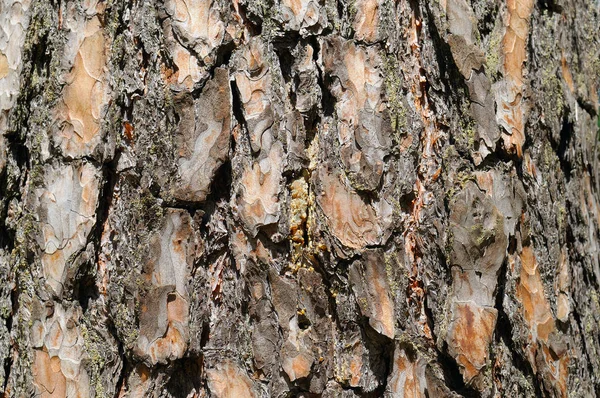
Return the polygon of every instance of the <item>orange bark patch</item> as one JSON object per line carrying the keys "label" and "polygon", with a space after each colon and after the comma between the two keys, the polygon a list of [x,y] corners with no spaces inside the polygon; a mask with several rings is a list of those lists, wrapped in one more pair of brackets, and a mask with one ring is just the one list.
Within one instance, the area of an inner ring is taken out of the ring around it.
{"label": "orange bark patch", "polygon": [[569,292],[570,288],[570,278],[568,258],[565,247],[561,251],[559,266],[559,271],[556,289],[557,291],[557,318],[561,321],[566,323],[568,320],[570,312],[570,296]]}
{"label": "orange bark patch", "polygon": [[300,16],[300,13],[307,2],[308,1],[292,0],[283,0],[282,2],[285,6],[289,7],[295,16]]}
{"label": "orange bark patch", "polygon": [[325,73],[331,76],[334,82],[331,86],[331,91],[337,100],[335,107],[338,118],[337,128],[338,138],[341,146],[340,155],[343,163],[354,186],[359,189],[376,190],[379,185],[383,172],[383,160],[389,148],[389,137],[391,133],[391,125],[386,116],[387,111],[384,90],[384,80],[379,68],[383,63],[376,47],[367,47],[337,38],[331,38],[323,42],[322,62]]}
{"label": "orange bark patch", "polygon": [[389,288],[385,273],[377,272],[381,270],[377,267],[368,267],[366,272],[367,280],[373,282],[373,290],[374,296],[378,298],[372,302],[372,311],[375,315],[373,321],[369,320],[381,334],[393,339],[395,332],[395,327],[394,304],[389,294]]}
{"label": "orange bark patch", "polygon": [[367,246],[379,244],[384,231],[388,223],[379,216],[373,206],[364,202],[359,195],[341,181],[339,176],[330,174],[322,168],[319,174],[323,187],[323,192],[318,196],[317,200],[327,219],[327,223],[333,235],[345,246],[356,249],[362,249]]}
{"label": "orange bark patch", "polygon": [[548,377],[559,395],[563,397],[567,397],[566,382],[567,384],[569,356],[567,352],[551,352],[552,343],[551,336],[558,333],[555,325],[555,321],[551,311],[550,305],[544,294],[544,288],[534,252],[530,246],[526,246],[522,250],[520,257],[521,261],[521,274],[516,296],[521,303],[525,320],[531,332],[529,337],[530,341],[528,352],[530,356],[529,360],[534,370],[538,369],[538,359],[540,356],[545,366],[541,371]]}
{"label": "orange bark patch", "polygon": [[480,370],[485,366],[492,337],[497,317],[497,311],[493,308],[482,307],[470,302],[468,303],[455,303],[453,311],[454,318],[451,329],[449,332],[450,346],[455,353],[457,361],[462,367],[461,371],[467,383],[479,374]]}
{"label": "orange bark patch", "polygon": [[198,59],[194,56],[185,48],[175,41],[172,46],[173,62],[177,68],[177,72],[173,73],[167,69],[163,69],[163,74],[165,79],[169,84],[181,86],[188,90],[192,90],[195,84],[199,82],[202,78],[206,76],[206,70],[200,67]]}
{"label": "orange bark patch", "polygon": [[57,357],[50,357],[46,351],[36,350],[34,361],[32,365],[32,372],[34,380],[34,384],[38,390],[39,396],[44,398],[53,397],[58,398],[67,397],[66,392],[67,386],[66,379],[60,369],[60,359]]}
{"label": "orange bark patch", "polygon": [[561,62],[561,68],[563,77],[571,93],[574,93],[575,90],[573,78],[568,66],[565,56],[562,53]]}
{"label": "orange bark patch", "polygon": [[0,52],[0,79],[1,79],[7,76],[9,72],[9,68],[7,56]]}
{"label": "orange bark patch", "polygon": [[395,313],[394,302],[391,295],[386,271],[383,256],[380,252],[368,250],[363,257],[364,261],[355,263],[351,266],[350,273],[350,281],[362,314],[369,318],[369,323],[374,330],[392,339],[394,338],[395,332]]}
{"label": "orange bark patch", "polygon": [[388,387],[392,396],[396,397],[417,398],[425,397],[424,390],[426,383],[423,364],[418,360],[411,360],[404,348],[397,347],[394,354],[394,359],[392,372],[388,383]]}
{"label": "orange bark patch", "polygon": [[100,129],[100,113],[105,102],[105,98],[103,77],[106,60],[105,51],[106,44],[99,18],[95,17],[86,24],[85,38],[81,44],[69,77],[69,81],[63,92],[63,106],[60,112],[64,115],[66,123],[60,134],[61,147],[65,154],[72,156],[80,156],[90,153],[93,149],[93,145],[98,141],[97,136]]}
{"label": "orange bark patch", "polygon": [[324,19],[325,15],[321,13],[319,4],[317,1],[309,0],[282,0],[281,3],[282,8],[283,20],[287,22],[289,29],[303,31],[307,28],[313,27]]}
{"label": "orange bark patch", "polygon": [[240,69],[235,75],[235,81],[240,95],[240,99],[243,105],[244,114],[247,121],[252,150],[257,153],[264,145],[263,140],[263,136],[270,128],[273,123],[273,116],[271,112],[271,107],[268,95],[272,81],[269,67],[264,52],[263,44],[256,40],[252,40],[245,49],[241,61]]}
{"label": "orange bark patch", "polygon": [[529,19],[534,5],[533,0],[507,0],[506,30],[502,42],[502,52],[504,56],[504,86],[499,90],[498,107],[498,113],[499,123],[505,128],[506,132],[503,136],[505,148],[511,153],[515,153],[522,158],[522,147],[525,141],[525,125],[526,111],[523,96],[524,91],[523,66],[527,57],[526,44],[529,28]]}
{"label": "orange bark patch", "polygon": [[309,376],[314,359],[310,356],[303,353],[299,353],[293,357],[286,357],[283,361],[282,367],[290,379],[292,381]]}
{"label": "orange bark patch", "polygon": [[161,228],[150,239],[150,248],[145,264],[143,276],[153,285],[145,297],[141,298],[140,329],[140,334],[137,341],[136,350],[139,355],[145,357],[151,364],[162,363],[182,357],[187,349],[189,310],[187,287],[191,257],[195,247],[193,232],[190,225],[191,219],[188,212],[170,209],[166,215]]}
{"label": "orange bark patch", "polygon": [[182,358],[187,347],[187,343],[179,330],[170,324],[164,337],[157,340],[150,345],[148,349],[148,353],[154,362],[157,363],[167,360],[172,360]]}
{"label": "orange bark patch", "polygon": [[180,322],[182,323],[186,321],[188,314],[188,306],[187,301],[177,294],[173,293],[168,296],[167,301],[167,316],[169,321],[174,322]]}
{"label": "orange bark patch", "polygon": [[238,398],[243,397],[252,398],[256,396],[252,389],[252,380],[237,366],[231,362],[228,361],[223,364],[217,365],[217,368],[207,370],[208,382],[211,391],[216,398]]}
{"label": "orange bark patch", "polygon": [[529,20],[534,4],[533,0],[507,0],[507,5],[508,13],[506,21],[506,30],[502,44],[505,57],[504,62],[505,73],[515,82],[519,84],[523,84],[523,64],[526,59],[526,50],[525,46],[529,28]]}
{"label": "orange bark patch", "polygon": [[382,78],[376,69],[374,64],[378,59],[375,53],[369,51],[351,44],[345,48],[343,59],[348,72],[348,88],[351,92],[350,97],[343,99],[352,103],[350,107],[343,110],[342,116],[346,119],[352,120],[359,109],[373,109],[381,111],[383,106],[380,102],[380,92],[382,84]]}
{"label": "orange bark patch", "polygon": [[203,58],[210,54],[212,50],[222,43],[224,35],[225,26],[221,19],[219,11],[215,6],[213,0],[170,0],[168,6],[173,18],[173,26],[180,31],[187,40],[191,42],[199,56]]}
{"label": "orange bark patch", "polygon": [[354,21],[355,37],[358,40],[368,42],[376,41],[379,22],[379,0],[358,0],[355,5],[357,9],[356,17]]}
{"label": "orange bark patch", "polygon": [[517,289],[517,297],[523,305],[525,319],[532,329],[534,339],[538,339],[547,343],[549,335],[554,329],[554,321],[549,304],[544,294],[544,290],[540,274],[537,268],[537,262],[532,248],[528,246],[523,248],[521,255],[521,262],[522,266],[520,283]]}
{"label": "orange bark patch", "polygon": [[268,153],[268,157],[259,162],[254,163],[248,167],[244,171],[241,184],[242,190],[241,194],[238,198],[239,214],[249,230],[256,234],[259,227],[276,223],[279,219],[279,212],[280,206],[278,197],[280,186],[284,153],[280,143],[275,143],[270,149]]}
{"label": "orange bark patch", "polygon": [[349,368],[351,377],[350,380],[350,386],[355,387],[360,385],[362,367],[363,365],[362,356],[356,356],[351,359]]}
{"label": "orange bark patch", "polygon": [[45,311],[42,306],[42,312],[34,311],[34,322],[30,332],[35,347],[32,368],[33,381],[37,392],[36,396],[47,397],[89,397],[89,378],[85,368],[82,364],[87,358],[84,346],[84,340],[77,323],[81,316],[81,309],[76,307],[65,308],[59,303],[47,302]]}

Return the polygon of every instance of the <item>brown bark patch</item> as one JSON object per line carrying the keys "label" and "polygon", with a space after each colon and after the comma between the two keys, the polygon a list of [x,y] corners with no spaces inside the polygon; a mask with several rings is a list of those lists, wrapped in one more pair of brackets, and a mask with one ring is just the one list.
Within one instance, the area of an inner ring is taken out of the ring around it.
{"label": "brown bark patch", "polygon": [[187,211],[171,209],[166,215],[161,228],[151,236],[149,252],[147,253],[143,276],[148,284],[148,292],[141,298],[140,325],[140,332],[135,349],[136,354],[152,365],[183,357],[187,347],[189,335],[188,325],[189,319],[189,296],[187,290],[191,259],[195,249],[195,241],[191,226],[191,218]]}
{"label": "brown bark patch", "polygon": [[350,280],[360,309],[362,314],[369,318],[369,323],[373,329],[385,336],[393,340],[395,333],[395,319],[394,304],[391,294],[383,255],[380,251],[369,250],[363,256],[363,261],[354,263],[351,267],[350,272]]}
{"label": "brown bark patch", "polygon": [[341,159],[348,172],[349,179],[356,189],[365,190],[374,190],[379,186],[383,173],[383,160],[389,150],[391,132],[391,123],[386,105],[382,72],[378,69],[383,62],[375,47],[364,47],[352,41],[346,41],[336,38],[323,41],[322,62],[324,71],[336,78],[329,89],[336,98],[336,113],[339,121],[337,128]]}
{"label": "brown bark patch", "polygon": [[192,102],[191,98],[184,96],[177,104],[181,119],[176,136],[176,142],[179,158],[177,163],[178,177],[173,193],[176,199],[188,202],[203,202],[210,192],[210,187],[214,176],[218,169],[229,157],[229,146],[231,134],[231,96],[228,70],[223,68],[217,68],[214,72],[214,77],[206,83],[199,100]]}
{"label": "brown bark patch", "polygon": [[40,240],[40,244],[43,251],[42,258],[42,265],[46,281],[56,294],[60,294],[67,279],[66,266],[71,255],[84,248],[87,243],[87,238],[94,224],[99,190],[99,177],[95,168],[87,162],[79,165],[74,164],[48,170],[44,177],[45,187],[37,190],[39,197],[39,204],[37,210],[40,218],[42,235]]}

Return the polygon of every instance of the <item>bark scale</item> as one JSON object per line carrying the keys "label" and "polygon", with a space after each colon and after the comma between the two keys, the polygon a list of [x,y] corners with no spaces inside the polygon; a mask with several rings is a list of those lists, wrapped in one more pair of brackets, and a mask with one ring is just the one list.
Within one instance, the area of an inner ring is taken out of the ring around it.
{"label": "bark scale", "polygon": [[451,0],[429,1],[403,0],[164,0],[0,0],[0,363],[0,389],[6,396],[79,397],[290,397],[595,396],[600,394],[600,175],[598,171],[598,94],[600,70],[599,4],[590,0]]}

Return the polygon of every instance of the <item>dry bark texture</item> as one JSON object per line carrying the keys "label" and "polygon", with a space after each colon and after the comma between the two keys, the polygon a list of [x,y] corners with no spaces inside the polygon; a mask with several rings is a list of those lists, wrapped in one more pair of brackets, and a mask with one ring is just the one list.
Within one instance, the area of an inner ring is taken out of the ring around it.
{"label": "dry bark texture", "polygon": [[0,0],[0,391],[8,397],[520,397],[588,397],[600,395],[600,177],[597,129],[600,65],[599,2],[591,0]]}

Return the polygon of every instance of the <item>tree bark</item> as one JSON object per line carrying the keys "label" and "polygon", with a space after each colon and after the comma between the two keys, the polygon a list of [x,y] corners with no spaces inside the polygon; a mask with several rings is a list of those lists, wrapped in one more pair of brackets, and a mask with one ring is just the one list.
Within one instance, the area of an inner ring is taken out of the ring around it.
{"label": "tree bark", "polygon": [[394,397],[516,396],[587,397],[600,395],[600,175],[598,169],[598,94],[600,70],[599,4],[590,0],[395,0],[49,0],[0,0],[0,364],[0,392],[9,397]]}

